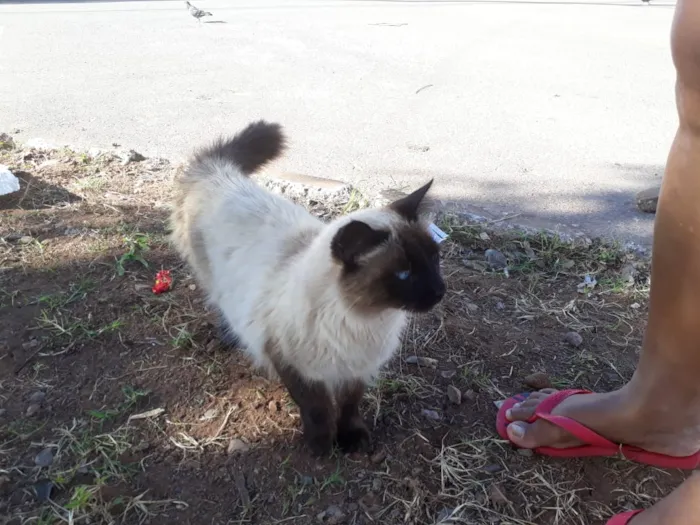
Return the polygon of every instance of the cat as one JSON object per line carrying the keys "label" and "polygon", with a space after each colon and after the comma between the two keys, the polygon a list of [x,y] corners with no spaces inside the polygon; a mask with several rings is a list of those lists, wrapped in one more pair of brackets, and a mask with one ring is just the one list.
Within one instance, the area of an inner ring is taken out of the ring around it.
{"label": "cat", "polygon": [[433,180],[411,194],[383,208],[359,210],[325,223],[285,197],[268,192],[249,177],[285,151],[285,138],[280,125],[257,121],[231,138],[219,140],[197,151],[175,182],[175,197],[171,220],[171,240],[182,257],[188,262],[210,302],[221,314],[227,328],[257,365],[281,380],[300,409],[304,436],[314,454],[325,455],[337,444],[345,452],[370,449],[370,433],[358,409],[366,386],[400,346],[402,333],[412,312],[427,312],[440,302],[446,290],[441,273],[439,247],[428,232],[421,206]]}

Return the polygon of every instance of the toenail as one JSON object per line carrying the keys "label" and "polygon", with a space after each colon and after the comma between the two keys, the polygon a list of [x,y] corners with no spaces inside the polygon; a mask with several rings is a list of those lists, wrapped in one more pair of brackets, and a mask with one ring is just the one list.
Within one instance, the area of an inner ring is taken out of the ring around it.
{"label": "toenail", "polygon": [[525,429],[523,425],[516,423],[509,425],[509,429],[511,433],[511,434],[517,438],[521,438],[524,437],[525,433]]}
{"label": "toenail", "polygon": [[512,408],[520,408],[521,404],[522,403],[517,402],[519,403],[515,403]]}
{"label": "toenail", "polygon": [[512,420],[512,411],[511,409],[507,409],[505,415],[507,420]]}

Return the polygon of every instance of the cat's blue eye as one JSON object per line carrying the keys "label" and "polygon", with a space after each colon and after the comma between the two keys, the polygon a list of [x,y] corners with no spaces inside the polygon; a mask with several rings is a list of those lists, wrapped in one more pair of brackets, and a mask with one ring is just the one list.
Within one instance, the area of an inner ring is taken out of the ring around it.
{"label": "cat's blue eye", "polygon": [[400,280],[407,280],[410,276],[410,271],[408,270],[404,270],[406,271],[402,271],[395,273],[396,277]]}

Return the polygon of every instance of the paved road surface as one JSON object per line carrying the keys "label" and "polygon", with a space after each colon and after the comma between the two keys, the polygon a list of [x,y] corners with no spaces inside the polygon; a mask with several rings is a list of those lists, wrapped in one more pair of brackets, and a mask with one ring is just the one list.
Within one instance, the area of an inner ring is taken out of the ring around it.
{"label": "paved road surface", "polygon": [[293,146],[282,168],[351,181],[365,188],[414,187],[435,176],[437,196],[494,218],[520,213],[513,221],[614,236],[626,240],[649,242],[652,220],[634,209],[634,192],[659,182],[676,123],[673,89],[674,76],[668,42],[673,6],[669,3],[628,0],[558,1],[494,0],[438,1],[289,0],[199,0],[194,3],[215,13],[209,23],[197,24],[180,1],[122,2],[44,2],[0,5],[0,130],[21,129],[20,139],[39,137],[51,142],[104,147],[116,142],[150,155],[178,157],[220,132],[230,132],[262,116],[285,124]]}

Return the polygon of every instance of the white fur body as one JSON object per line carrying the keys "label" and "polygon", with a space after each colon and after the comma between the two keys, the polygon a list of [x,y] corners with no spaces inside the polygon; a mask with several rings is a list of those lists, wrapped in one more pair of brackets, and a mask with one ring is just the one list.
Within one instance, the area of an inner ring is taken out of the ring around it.
{"label": "white fur body", "polygon": [[222,159],[209,159],[190,166],[186,183],[180,185],[181,198],[176,204],[173,240],[178,249],[190,262],[211,303],[221,311],[226,321],[257,365],[273,372],[274,368],[267,354],[270,342],[284,362],[295,367],[305,378],[323,382],[332,388],[350,380],[371,380],[398,347],[409,314],[401,310],[389,309],[374,315],[354,311],[337,288],[341,265],[333,260],[330,251],[331,240],[339,228],[354,218],[375,226],[391,227],[396,221],[394,214],[386,210],[360,210],[327,225],[293,202],[269,192],[241,173],[235,165]]}

